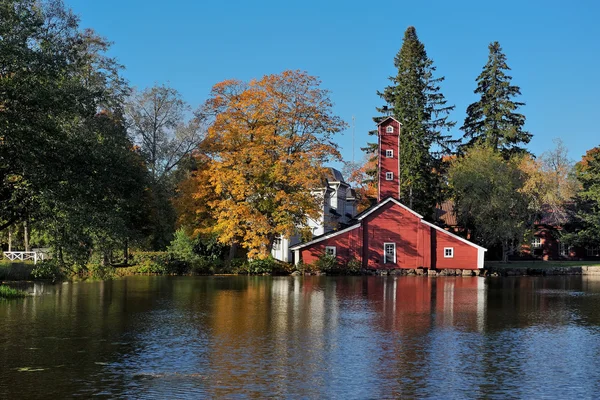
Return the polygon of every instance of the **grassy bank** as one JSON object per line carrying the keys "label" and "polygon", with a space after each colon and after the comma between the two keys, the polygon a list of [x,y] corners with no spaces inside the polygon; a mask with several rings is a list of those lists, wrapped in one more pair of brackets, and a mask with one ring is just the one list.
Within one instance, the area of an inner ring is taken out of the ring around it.
{"label": "grassy bank", "polygon": [[27,293],[23,291],[16,289],[10,287],[5,285],[0,285],[0,299],[7,299],[22,298],[28,295],[27,294]]}
{"label": "grassy bank", "polygon": [[596,261],[548,261],[535,260],[531,261],[517,261],[505,263],[499,262],[486,262],[484,269],[500,268],[509,269],[544,269],[561,268],[570,267],[593,266],[600,266],[600,262]]}

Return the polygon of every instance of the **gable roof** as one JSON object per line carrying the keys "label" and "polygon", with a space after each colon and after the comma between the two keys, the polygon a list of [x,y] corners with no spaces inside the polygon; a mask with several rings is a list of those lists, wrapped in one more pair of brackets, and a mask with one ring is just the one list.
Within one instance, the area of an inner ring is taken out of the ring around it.
{"label": "gable roof", "polygon": [[406,206],[396,199],[392,197],[388,197],[383,200],[377,204],[365,210],[356,216],[355,215],[355,219],[360,221],[389,202],[392,202],[399,206],[408,211],[419,218],[423,218],[422,216]]}
{"label": "gable roof", "polygon": [[360,223],[349,226],[346,228],[339,231],[336,231],[321,235],[314,238],[310,241],[303,243],[299,243],[289,247],[289,250],[295,250],[321,241],[329,238],[334,237],[360,227]]}
{"label": "gable roof", "polygon": [[396,122],[401,126],[402,126],[402,123],[398,121],[398,120],[391,116],[389,116],[385,118],[378,123],[377,126],[382,125],[382,124],[390,119]]}
{"label": "gable roof", "polygon": [[466,239],[452,233],[438,226],[428,222],[424,220],[421,220],[421,224],[422,223],[434,228],[439,231],[465,243],[472,246],[487,252],[487,249],[472,242]]}

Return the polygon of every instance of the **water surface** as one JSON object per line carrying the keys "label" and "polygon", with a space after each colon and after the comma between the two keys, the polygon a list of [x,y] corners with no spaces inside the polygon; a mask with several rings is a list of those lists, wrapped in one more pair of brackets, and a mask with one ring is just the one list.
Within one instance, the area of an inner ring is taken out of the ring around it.
{"label": "water surface", "polygon": [[116,281],[30,286],[36,295],[22,300],[0,301],[0,398],[63,398],[67,397],[184,398],[215,397],[255,398],[274,397],[315,398],[595,398],[600,391],[600,278],[575,276],[503,278],[449,277],[131,277]]}

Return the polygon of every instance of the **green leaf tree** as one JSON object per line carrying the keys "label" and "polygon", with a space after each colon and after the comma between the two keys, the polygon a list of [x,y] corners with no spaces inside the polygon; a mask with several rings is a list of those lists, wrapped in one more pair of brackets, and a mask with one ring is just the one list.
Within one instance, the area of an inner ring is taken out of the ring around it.
{"label": "green leaf tree", "polygon": [[575,166],[577,179],[581,185],[581,189],[577,194],[575,201],[575,206],[576,218],[573,224],[568,227],[569,233],[567,241],[578,245],[587,246],[591,245],[596,246],[600,245],[600,146],[591,149],[587,151],[585,156]]}
{"label": "green leaf tree", "polygon": [[512,77],[505,73],[510,70],[499,42],[494,42],[489,45],[489,53],[488,60],[481,73],[477,78],[477,87],[474,92],[481,96],[478,101],[468,106],[467,111],[467,116],[461,129],[464,133],[464,141],[463,150],[478,144],[483,144],[501,152],[506,157],[516,153],[522,153],[526,151],[521,145],[529,143],[532,135],[523,129],[525,122],[525,115],[518,113],[518,108],[526,104],[512,100],[517,96],[522,95],[519,87],[511,84]]}
{"label": "green leaf tree", "polygon": [[488,247],[502,246],[502,260],[507,262],[509,253],[518,249],[527,230],[532,226],[534,215],[529,210],[530,199],[522,190],[527,176],[519,168],[517,160],[504,160],[500,154],[489,147],[483,146],[475,146],[463,157],[457,158],[450,167],[448,176],[450,186],[454,193],[455,209],[460,225],[466,228],[471,234],[471,238],[476,242]]}

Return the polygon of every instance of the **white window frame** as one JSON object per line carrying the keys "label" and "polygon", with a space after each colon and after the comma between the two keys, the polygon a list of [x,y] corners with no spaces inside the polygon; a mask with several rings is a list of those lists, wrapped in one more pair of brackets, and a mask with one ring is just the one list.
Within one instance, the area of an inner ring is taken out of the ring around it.
{"label": "white window frame", "polygon": [[385,149],[385,154],[386,158],[392,158],[394,157],[394,153],[392,149],[387,149],[386,151]]}
{"label": "white window frame", "polygon": [[596,257],[600,256],[600,247],[594,246],[590,247],[586,247],[586,253],[588,257]]}
{"label": "white window frame", "polygon": [[542,248],[542,241],[540,237],[533,237],[531,244],[531,248],[533,249],[537,249]]}
{"label": "white window frame", "polygon": [[386,180],[388,181],[392,181],[393,179],[393,172],[386,172],[385,177]]}
{"label": "white window frame", "polygon": [[454,248],[452,247],[444,247],[444,258],[453,258],[454,254]]}
{"label": "white window frame", "polygon": [[559,255],[562,257],[570,257],[570,255],[572,251],[572,246],[567,246],[565,243],[559,242]]}
{"label": "white window frame", "polygon": [[390,125],[386,127],[386,133],[394,133],[394,127]]}
{"label": "white window frame", "polygon": [[280,250],[281,248],[282,242],[282,238],[280,237],[276,238],[275,237],[273,244],[273,250]]}
{"label": "white window frame", "polygon": [[336,246],[326,246],[325,249],[325,254],[332,255],[334,257],[336,257]]}
{"label": "white window frame", "polygon": [[[383,249],[384,260],[384,264],[396,264],[396,258],[397,260],[396,253],[396,243],[388,242],[384,242]],[[388,261],[387,256],[387,254],[386,247],[389,245],[393,246],[393,262]]]}

